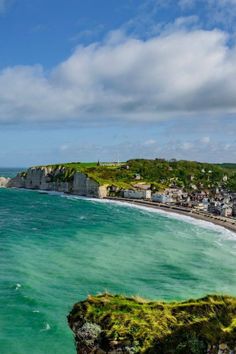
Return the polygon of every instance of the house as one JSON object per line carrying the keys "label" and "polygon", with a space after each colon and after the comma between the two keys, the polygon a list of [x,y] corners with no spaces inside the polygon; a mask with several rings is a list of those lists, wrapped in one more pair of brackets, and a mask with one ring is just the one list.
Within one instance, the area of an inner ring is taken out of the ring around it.
{"label": "house", "polygon": [[208,198],[203,198],[200,202],[196,202],[196,203],[194,207],[195,209],[206,212],[208,211],[209,203]]}
{"label": "house", "polygon": [[219,201],[211,200],[209,204],[208,205],[208,212],[213,214],[220,215],[221,213],[221,203]]}
{"label": "house", "polygon": [[204,199],[203,197],[202,203],[204,207],[204,210],[207,211],[208,209],[209,203],[209,199],[205,197]]}
{"label": "house", "polygon": [[134,177],[135,180],[141,180],[142,178],[140,174],[135,174]]}
{"label": "house", "polygon": [[233,213],[233,208],[230,206],[226,204],[222,206],[221,212],[221,216],[227,217],[231,217]]}
{"label": "house", "polygon": [[129,170],[130,168],[130,166],[128,165],[123,165],[122,164],[121,169]]}
{"label": "house", "polygon": [[223,177],[223,182],[227,182],[228,181],[228,177],[229,176],[225,175]]}
{"label": "house", "polygon": [[151,192],[150,188],[149,190],[142,189],[144,190],[139,189],[141,190],[124,190],[123,193],[123,197],[129,199],[151,199]]}
{"label": "house", "polygon": [[162,194],[158,193],[156,193],[152,195],[152,201],[161,203],[165,204],[167,203],[171,203],[173,201],[170,195]]}
{"label": "house", "polygon": [[205,207],[203,203],[199,203],[195,205],[194,204],[194,209],[201,211],[207,211],[207,209],[205,209]]}
{"label": "house", "polygon": [[165,190],[165,194],[169,196],[170,196],[173,201],[177,201],[182,200],[183,196],[183,192],[182,189],[176,188],[169,188]]}

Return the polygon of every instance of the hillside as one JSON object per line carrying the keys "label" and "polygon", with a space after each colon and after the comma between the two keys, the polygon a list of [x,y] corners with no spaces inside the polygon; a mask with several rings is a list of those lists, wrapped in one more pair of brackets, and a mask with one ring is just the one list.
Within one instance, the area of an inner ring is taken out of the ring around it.
{"label": "hillside", "polygon": [[217,165],[223,168],[229,169],[236,170],[236,164],[234,163],[221,163],[223,164],[219,164]]}
{"label": "hillside", "polygon": [[201,189],[213,189],[219,187],[223,187],[232,191],[236,191],[236,164],[217,164],[201,163],[193,161],[179,161],[173,160],[169,161],[162,159],[149,160],[145,159],[133,159],[124,163],[114,164],[78,163],[80,162],[69,163],[47,166],[51,167],[55,170],[61,169],[61,173],[57,173],[57,177],[64,181],[68,181],[73,175],[77,171],[84,173],[89,177],[97,182],[101,185],[113,185],[119,188],[132,188],[137,183],[137,179],[141,182],[151,184],[153,190],[162,190],[172,185],[189,190],[198,188]]}
{"label": "hillside", "polygon": [[[126,298],[122,296],[114,296],[105,294],[98,296],[91,296],[85,301],[75,304],[68,318],[69,324],[74,333],[77,346],[77,353],[131,353],[176,354],[235,353],[234,349],[236,345],[236,298],[224,296],[209,296],[202,299],[177,303],[149,302],[139,298]],[[224,347],[223,352],[217,350]]]}

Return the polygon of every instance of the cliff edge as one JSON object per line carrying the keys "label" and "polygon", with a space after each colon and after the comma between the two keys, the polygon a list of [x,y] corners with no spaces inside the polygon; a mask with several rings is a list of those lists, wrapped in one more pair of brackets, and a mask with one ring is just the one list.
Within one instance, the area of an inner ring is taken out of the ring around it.
{"label": "cliff edge", "polygon": [[91,353],[104,354],[128,353],[182,354],[236,354],[236,298],[225,296],[208,296],[202,299],[183,302],[166,303],[162,302],[150,302],[137,298],[130,298],[105,294],[97,296],[90,296],[87,300],[75,304],[68,317],[68,323],[74,334],[78,354],[87,354]]}
{"label": "cliff edge", "polygon": [[86,174],[60,165],[56,165],[54,166],[48,166],[30,167],[27,171],[19,173],[16,177],[11,179],[8,184],[8,188],[9,187],[32,189],[50,191],[54,191],[73,194],[81,196],[103,198],[107,196],[107,190],[106,186],[101,185],[96,181],[91,178]]}

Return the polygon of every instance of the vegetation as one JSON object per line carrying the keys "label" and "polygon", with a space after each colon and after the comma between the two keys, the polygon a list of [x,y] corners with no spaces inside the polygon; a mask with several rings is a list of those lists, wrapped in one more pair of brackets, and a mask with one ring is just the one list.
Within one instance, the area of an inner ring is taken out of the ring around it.
{"label": "vegetation", "polygon": [[107,352],[113,342],[120,346],[133,348],[130,352],[136,353],[183,354],[206,353],[208,344],[217,346],[221,343],[225,343],[233,349],[236,344],[236,298],[225,296],[208,296],[199,300],[193,300],[177,303],[149,302],[139,298],[128,298],[121,296],[114,296],[107,294],[96,296],[91,296],[85,301],[76,304],[68,317],[69,325],[73,328],[75,333],[76,324],[83,327],[94,326],[99,336],[99,347]]}
{"label": "vegetation", "polygon": [[236,168],[236,164],[234,163],[221,163],[223,164],[218,164],[220,167],[229,169],[233,169],[235,172]]}
{"label": "vegetation", "polygon": [[[65,181],[70,181],[74,173],[79,171],[86,174],[101,185],[112,185],[119,188],[132,188],[137,183],[146,183],[151,184],[153,190],[161,191],[170,186],[174,186],[181,187],[188,191],[196,189],[205,190],[214,189],[218,187],[223,187],[236,192],[236,164],[215,164],[201,163],[193,161],[186,161],[182,160],[178,161],[174,160],[169,161],[162,159],[149,160],[145,159],[134,159],[121,164],[76,163],[67,163],[49,166],[56,170],[61,170],[57,173],[56,178]],[[137,175],[140,175],[141,180],[137,182]]]}
{"label": "vegetation", "polygon": [[228,189],[233,192],[236,192],[236,174],[234,174],[234,176],[233,174],[229,180],[228,185]]}

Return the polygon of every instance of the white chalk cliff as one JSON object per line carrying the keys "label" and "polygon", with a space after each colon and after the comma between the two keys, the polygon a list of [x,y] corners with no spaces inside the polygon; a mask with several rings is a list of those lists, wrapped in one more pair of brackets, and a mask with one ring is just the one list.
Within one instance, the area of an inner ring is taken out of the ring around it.
{"label": "white chalk cliff", "polygon": [[105,198],[107,195],[107,190],[106,186],[102,186],[97,182],[87,176],[86,174],[78,172],[73,172],[68,175],[67,171],[65,167],[56,166],[43,166],[41,167],[34,167],[30,168],[25,172],[19,173],[16,177],[11,179],[8,183],[8,187],[22,188],[31,189],[35,189],[49,191],[55,191],[67,193],[81,196],[101,198]]}
{"label": "white chalk cliff", "polygon": [[10,181],[10,178],[0,177],[0,188],[7,188]]}

